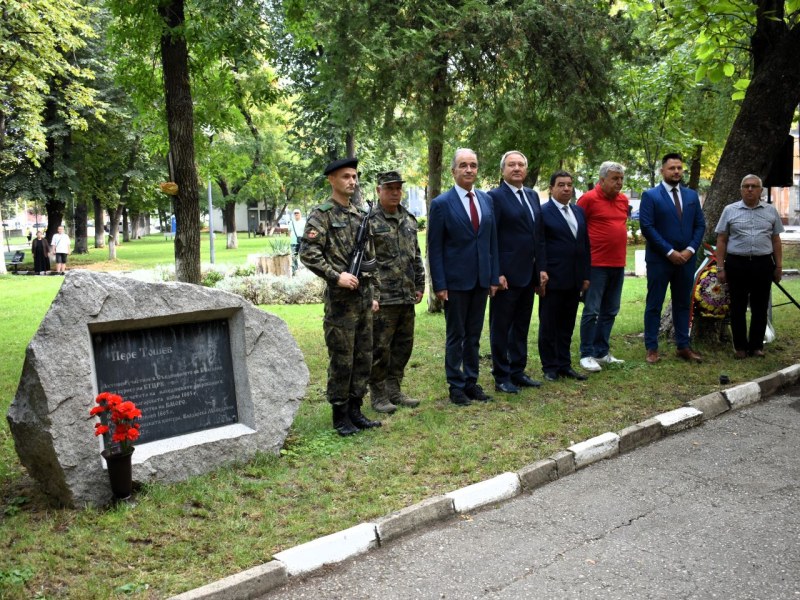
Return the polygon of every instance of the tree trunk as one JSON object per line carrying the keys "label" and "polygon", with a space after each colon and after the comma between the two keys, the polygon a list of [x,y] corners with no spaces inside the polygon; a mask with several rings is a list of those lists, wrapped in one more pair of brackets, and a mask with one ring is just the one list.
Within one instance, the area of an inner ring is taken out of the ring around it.
{"label": "tree trunk", "polygon": [[88,229],[87,223],[88,217],[88,207],[85,198],[81,198],[75,205],[75,221],[74,225],[75,231],[75,236],[73,253],[78,254],[88,254],[88,237],[87,233]]}
{"label": "tree trunk", "polygon": [[703,145],[699,144],[695,146],[690,165],[688,186],[690,189],[697,190],[699,184],[701,172]]}
{"label": "tree trunk", "polygon": [[800,63],[797,59],[800,54],[800,26],[795,25],[790,31],[783,20],[784,0],[759,0],[757,11],[757,26],[751,45],[754,61],[753,77],[727,140],[707,198],[704,204],[708,242],[715,237],[714,231],[724,206],[740,199],[740,182],[745,175],[754,174],[764,178],[769,172],[775,155],[784,142],[790,130],[794,112],[800,101]]}
{"label": "tree trunk", "polygon": [[122,214],[122,235],[123,243],[126,243],[130,242],[130,234],[129,217],[127,207],[123,205]]}
{"label": "tree trunk", "polygon": [[[0,225],[0,248],[5,244],[4,237],[4,228]],[[5,259],[0,265],[0,275],[6,274],[7,272],[5,264]],[[2,223],[2,211],[0,210],[0,223]],[[1,209],[2,205],[0,203],[0,209]],[[0,146],[0,149],[2,149],[2,146]]]}
{"label": "tree trunk", "polygon": [[131,239],[141,239],[140,226],[142,221],[141,217],[141,213],[137,212],[131,212],[130,217],[130,225],[131,233],[130,235]]}
{"label": "tree trunk", "polygon": [[175,198],[175,211],[177,230],[174,242],[176,280],[200,285],[201,277],[200,246],[200,217],[198,187],[198,176],[195,163],[193,110],[188,63],[188,48],[182,29],[185,23],[183,0],[174,0],[159,5],[158,11],[166,26],[161,38],[161,50],[169,142],[178,192]]}
{"label": "tree trunk", "polygon": [[346,144],[346,158],[355,158],[355,138],[354,134],[352,130],[348,130],[346,133],[345,146]]}
{"label": "tree trunk", "polygon": [[116,260],[116,248],[118,244],[118,236],[119,222],[122,211],[122,205],[118,205],[114,210],[109,209],[108,211],[110,223],[109,228],[109,260]]}
{"label": "tree trunk", "polygon": [[92,200],[93,204],[94,219],[95,225],[95,248],[101,248],[105,247],[104,215],[102,205],[99,197],[93,196]]}
{"label": "tree trunk", "polygon": [[65,203],[57,198],[57,188],[56,157],[57,147],[53,127],[48,126],[55,124],[58,119],[58,108],[55,100],[51,97],[47,101],[45,107],[45,125],[48,129],[46,141],[46,154],[42,167],[48,177],[47,192],[47,197],[45,208],[48,218],[48,226],[44,237],[50,241],[63,221]]}
{"label": "tree trunk", "polygon": [[[447,116],[451,102],[447,77],[448,54],[444,52],[440,58],[439,66],[433,78],[427,133],[428,141],[428,183],[426,200],[427,214],[430,214],[431,201],[441,193],[442,187],[444,132]],[[432,313],[443,311],[443,303],[437,299],[432,286],[432,278],[428,276],[428,311]],[[426,250],[426,270],[430,274],[430,266]],[[430,229],[426,227],[426,235],[429,235]]]}

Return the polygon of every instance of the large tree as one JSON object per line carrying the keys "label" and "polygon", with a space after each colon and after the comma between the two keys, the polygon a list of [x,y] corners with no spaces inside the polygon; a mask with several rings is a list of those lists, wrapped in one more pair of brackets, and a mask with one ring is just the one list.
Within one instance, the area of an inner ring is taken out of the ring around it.
{"label": "large tree", "polygon": [[704,211],[709,232],[713,232],[725,205],[740,198],[739,185],[743,176],[752,173],[764,177],[771,171],[774,158],[789,134],[793,117],[800,100],[800,6],[796,0],[756,0],[736,3],[725,0],[709,0],[699,4],[673,0],[664,4],[666,26],[674,35],[696,40],[696,54],[702,62],[698,75],[709,77],[712,81],[737,74],[736,54],[743,48],[748,50],[751,59],[744,75],[742,103],[729,135],[704,204]]}

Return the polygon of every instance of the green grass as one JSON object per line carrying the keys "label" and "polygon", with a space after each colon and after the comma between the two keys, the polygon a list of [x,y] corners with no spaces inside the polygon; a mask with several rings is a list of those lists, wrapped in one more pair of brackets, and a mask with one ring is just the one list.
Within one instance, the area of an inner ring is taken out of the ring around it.
{"label": "green grass", "polygon": [[[775,308],[776,342],[769,346],[766,360],[733,361],[730,347],[699,347],[706,359],[702,365],[688,365],[670,355],[657,366],[645,365],[641,335],[646,281],[628,278],[612,341],[613,353],[628,362],[592,376],[588,382],[563,381],[513,396],[497,396],[492,404],[457,408],[448,403],[444,372],[444,318],[418,307],[417,339],[406,379],[406,391],[423,401],[418,409],[402,410],[385,419],[383,428],[342,439],[332,432],[324,391],[327,358],[321,330],[321,305],[262,307],[286,320],[304,354],[312,377],[281,457],[261,455],[249,463],[230,467],[174,485],[148,485],[135,496],[136,503],[103,509],[71,510],[51,508],[18,462],[5,419],[0,428],[0,598],[163,598],[270,560],[274,552],[377,517],[429,497],[529,464],[573,443],[607,431],[617,431],[657,413],[675,408],[690,399],[719,389],[718,374],[727,372],[735,385],[795,363],[800,355],[800,313],[792,306]],[[58,277],[0,277],[0,314],[5,322],[0,332],[0,409],[5,413],[16,389],[27,345],[62,282]],[[161,265],[169,261],[150,248],[159,245],[158,239],[126,244],[130,250],[149,254],[141,260]],[[481,384],[492,390],[486,326],[482,341]],[[533,317],[530,374],[540,374],[535,338],[538,320]],[[800,296],[800,280],[785,282],[792,295]],[[787,252],[787,267],[800,263],[796,253]],[[577,334],[573,338],[574,356],[578,345]]]}
{"label": "green grass", "polygon": [[[156,234],[137,239],[117,246],[117,260],[108,260],[108,248],[92,248],[93,239],[90,239],[90,246],[88,254],[70,254],[68,261],[68,268],[88,268],[101,271],[146,269],[158,266],[174,265],[173,242],[165,240],[163,235]],[[215,264],[224,265],[244,264],[248,254],[263,254],[270,250],[269,242],[273,238],[257,237],[248,238],[246,233],[238,234],[238,249],[226,249],[226,236],[218,232],[215,236]],[[24,238],[12,238],[9,242],[12,249],[26,250],[25,261],[20,265],[19,270],[33,269],[33,260],[30,250],[30,246]],[[210,244],[207,231],[201,234],[201,261],[205,269],[210,263]],[[281,236],[274,239],[289,241],[288,236]]]}

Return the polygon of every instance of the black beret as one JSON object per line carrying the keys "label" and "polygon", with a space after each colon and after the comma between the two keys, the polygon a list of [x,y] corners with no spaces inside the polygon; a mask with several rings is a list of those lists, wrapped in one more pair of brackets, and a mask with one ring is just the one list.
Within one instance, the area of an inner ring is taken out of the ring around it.
{"label": "black beret", "polygon": [[356,169],[358,164],[358,159],[354,157],[355,158],[348,158],[336,160],[329,163],[324,170],[323,174],[327,176],[337,170],[348,167]]}
{"label": "black beret", "polygon": [[404,183],[401,174],[397,171],[394,170],[378,173],[377,176],[378,185],[381,185],[395,182]]}

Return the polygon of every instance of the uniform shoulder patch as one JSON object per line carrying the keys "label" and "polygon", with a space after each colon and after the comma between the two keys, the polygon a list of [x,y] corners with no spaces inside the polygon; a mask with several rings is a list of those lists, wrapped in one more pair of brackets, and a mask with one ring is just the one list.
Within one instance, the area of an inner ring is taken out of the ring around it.
{"label": "uniform shoulder patch", "polygon": [[316,229],[310,228],[309,228],[307,232],[305,237],[312,240],[318,237],[319,233]]}
{"label": "uniform shoulder patch", "polygon": [[333,207],[333,203],[329,202],[326,202],[319,206],[318,206],[316,210],[318,210],[322,212],[330,211]]}

